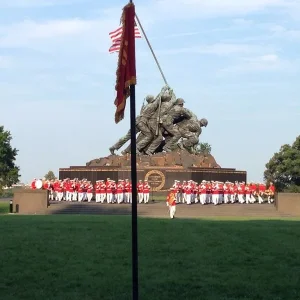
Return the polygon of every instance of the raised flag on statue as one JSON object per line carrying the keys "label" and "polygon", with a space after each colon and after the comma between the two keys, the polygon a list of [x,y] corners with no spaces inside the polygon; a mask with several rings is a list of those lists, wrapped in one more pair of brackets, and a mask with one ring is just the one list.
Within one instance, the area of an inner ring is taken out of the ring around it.
{"label": "raised flag on statue", "polygon": [[[115,30],[109,33],[109,35],[112,41],[112,44],[108,51],[111,53],[118,52],[120,49],[122,34],[123,30],[123,26],[120,26]],[[135,31],[134,29],[135,38],[142,38],[139,28],[135,25]]]}

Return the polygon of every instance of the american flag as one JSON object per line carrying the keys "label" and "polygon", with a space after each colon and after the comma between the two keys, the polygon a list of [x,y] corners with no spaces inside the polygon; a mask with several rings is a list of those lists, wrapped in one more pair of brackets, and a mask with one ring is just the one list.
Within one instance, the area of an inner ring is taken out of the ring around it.
{"label": "american flag", "polygon": [[[121,42],[122,30],[122,26],[119,27],[119,28],[109,33],[109,35],[112,41],[112,45],[109,49],[110,54],[111,53],[118,52],[120,49]],[[136,25],[135,27],[135,38],[142,38],[141,34],[138,27]]]}

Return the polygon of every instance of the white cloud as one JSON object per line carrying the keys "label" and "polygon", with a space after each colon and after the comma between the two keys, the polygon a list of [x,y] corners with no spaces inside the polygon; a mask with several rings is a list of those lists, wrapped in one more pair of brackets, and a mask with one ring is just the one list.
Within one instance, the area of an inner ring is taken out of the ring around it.
{"label": "white cloud", "polygon": [[299,28],[295,29],[288,29],[280,25],[271,25],[269,29],[272,32],[274,37],[283,37],[293,39],[300,38],[300,30]]}
{"label": "white cloud", "polygon": [[197,46],[173,49],[161,50],[156,51],[160,54],[168,55],[175,54],[187,53],[204,54],[209,54],[222,56],[225,55],[239,54],[256,53],[261,52],[266,49],[265,48],[260,46],[255,45],[241,44],[235,44],[217,43],[219,44],[205,45],[201,45]]}
{"label": "white cloud", "polygon": [[264,62],[269,62],[274,63],[275,61],[275,63],[279,61],[279,59],[277,55],[275,54],[266,54],[268,55],[264,55],[260,57],[259,56],[259,60],[263,61]]}
{"label": "white cloud", "polygon": [[291,0],[221,0],[223,1],[217,0],[159,0],[154,2],[156,6],[152,8],[157,12],[154,16],[155,18],[159,16],[159,11],[166,18],[175,18],[173,19],[181,18],[204,17],[234,15],[244,15],[249,13],[263,10],[269,8],[288,8],[295,2]]}
{"label": "white cloud", "polygon": [[231,66],[227,68],[224,68],[219,71],[219,75],[230,73],[237,73],[260,72],[267,72],[269,71],[274,72],[278,71],[282,72],[283,71],[300,71],[297,67],[298,63],[297,61],[293,62],[287,60],[281,59],[275,54],[267,54],[262,56],[252,57],[247,57],[242,59],[235,65]]}
{"label": "white cloud", "polygon": [[[26,47],[36,49],[43,49],[50,52],[48,46],[56,47],[52,42],[58,42],[65,45],[73,51],[76,51],[75,45],[80,48],[84,47],[86,48],[91,45],[96,46],[106,45],[106,49],[110,42],[109,39],[108,32],[115,28],[117,24],[116,19],[90,20],[78,19],[54,20],[42,22],[30,21],[25,21],[8,26],[4,26],[0,27],[0,47],[4,48],[5,47]],[[71,38],[73,43],[70,44],[66,38]]]}
{"label": "white cloud", "polygon": [[74,4],[79,2],[83,2],[83,0],[0,0],[0,7],[3,8],[16,8],[35,7],[41,7],[54,6],[70,4]]}
{"label": "white cloud", "polygon": [[249,61],[260,62],[273,63],[277,63],[279,61],[279,57],[275,54],[268,54],[266,55],[261,56],[257,58],[256,58],[253,60],[250,59]]}

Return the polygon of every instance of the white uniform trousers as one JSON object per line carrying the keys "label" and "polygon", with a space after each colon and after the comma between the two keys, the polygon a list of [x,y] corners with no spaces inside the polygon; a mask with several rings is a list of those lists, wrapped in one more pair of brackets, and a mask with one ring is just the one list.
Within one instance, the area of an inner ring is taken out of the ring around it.
{"label": "white uniform trousers", "polygon": [[131,192],[127,192],[126,195],[126,203],[132,203],[132,193]]}
{"label": "white uniform trousers", "polygon": [[256,197],[255,199],[254,195],[251,194],[251,203],[255,203],[256,201]]}
{"label": "white uniform trousers", "polygon": [[264,199],[260,196],[262,195],[258,195],[258,200],[259,204],[260,204],[264,203]]}
{"label": "white uniform trousers", "polygon": [[235,199],[236,195],[235,194],[231,194],[230,197],[230,202],[233,203],[235,202]]}
{"label": "white uniform trousers", "polygon": [[67,191],[66,192],[66,201],[72,201],[72,194],[74,193]]}
{"label": "white uniform trousers", "polygon": [[104,193],[100,193],[100,202],[103,203],[104,203],[104,202],[106,198],[106,194]]}
{"label": "white uniform trousers", "polygon": [[147,203],[149,202],[149,193],[144,193],[143,196],[144,202]]}
{"label": "white uniform trousers", "polygon": [[229,194],[225,193],[224,194],[224,202],[226,205],[229,201]]}
{"label": "white uniform trousers", "polygon": [[79,192],[78,195],[78,200],[79,202],[83,201],[83,192]]}
{"label": "white uniform trousers", "polygon": [[246,194],[245,199],[246,204],[249,204],[251,202],[251,198],[250,194]]}
{"label": "white uniform trousers", "polygon": [[216,205],[220,202],[218,202],[219,200],[219,194],[212,194],[212,202],[215,206]]}
{"label": "white uniform trousers", "polygon": [[77,197],[78,193],[76,191],[72,193],[72,199],[73,201],[77,201]]}
{"label": "white uniform trousers", "polygon": [[87,196],[88,202],[91,202],[93,195],[93,193],[87,193]]}
{"label": "white uniform trousers", "polygon": [[63,197],[63,192],[57,192],[58,201],[62,201]]}
{"label": "white uniform trousers", "polygon": [[186,201],[186,193],[182,193],[182,203],[185,203]]}
{"label": "white uniform trousers", "polygon": [[222,204],[224,201],[224,195],[219,193],[218,202],[220,204]]}
{"label": "white uniform trousers", "polygon": [[139,192],[138,194],[139,202],[140,203],[142,203],[144,199],[144,194]]}
{"label": "white uniform trousers", "polygon": [[191,203],[191,199],[192,195],[190,194],[186,194],[186,202],[189,206]]}
{"label": "white uniform trousers", "polygon": [[208,193],[206,197],[206,203],[210,204],[211,202],[212,204],[212,194],[210,193]]}
{"label": "white uniform trousers", "polygon": [[124,194],[122,193],[117,193],[117,203],[119,204],[123,202],[124,198]]}
{"label": "white uniform trousers", "polygon": [[238,194],[238,199],[239,203],[244,203],[245,202],[244,197],[244,195],[242,194]]}
{"label": "white uniform trousers", "polygon": [[207,194],[202,194],[201,192],[200,197],[200,202],[202,205],[206,204],[206,200]]}
{"label": "white uniform trousers", "polygon": [[111,193],[107,193],[106,197],[107,195],[107,203],[112,203],[113,194]]}
{"label": "white uniform trousers", "polygon": [[101,200],[101,194],[100,193],[96,193],[95,195],[95,199],[96,203],[99,203]]}
{"label": "white uniform trousers", "polygon": [[173,219],[175,216],[176,211],[176,207],[174,204],[173,206],[169,206],[169,214],[171,219]]}
{"label": "white uniform trousers", "polygon": [[199,202],[199,198],[198,194],[194,194],[194,202],[197,203]]}

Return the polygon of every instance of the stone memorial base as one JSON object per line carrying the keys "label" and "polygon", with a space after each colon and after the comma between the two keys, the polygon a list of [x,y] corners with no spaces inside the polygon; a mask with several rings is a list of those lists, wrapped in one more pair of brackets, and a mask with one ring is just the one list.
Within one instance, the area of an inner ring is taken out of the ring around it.
{"label": "stone memorial base", "polygon": [[44,210],[48,208],[49,204],[49,194],[48,190],[44,190],[40,189],[36,190],[28,189],[19,189],[14,192],[13,203],[13,212],[15,213],[26,214],[34,214]]}
{"label": "stone memorial base", "polygon": [[[141,155],[137,157],[137,174],[138,180],[148,180],[153,192],[165,192],[172,186],[175,180],[184,181],[192,180],[198,182],[203,180],[232,181],[247,181],[247,175],[246,171],[238,171],[233,168],[221,168],[217,163],[212,155],[193,155],[185,150],[168,153],[159,153],[152,156]],[[97,180],[105,180],[109,178],[116,181],[120,179],[131,179],[130,162],[130,155],[123,156],[113,155],[93,160],[87,163],[86,166],[72,166],[68,168],[59,168],[59,179],[62,180],[68,178],[72,179],[75,178],[81,179],[85,178],[93,183]]]}

